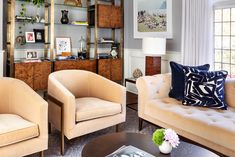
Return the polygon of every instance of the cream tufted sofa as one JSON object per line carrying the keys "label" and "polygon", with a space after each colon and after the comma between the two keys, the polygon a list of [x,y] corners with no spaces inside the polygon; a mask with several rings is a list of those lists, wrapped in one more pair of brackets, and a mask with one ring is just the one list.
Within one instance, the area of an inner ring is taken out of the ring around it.
{"label": "cream tufted sofa", "polygon": [[138,115],[140,119],[140,129],[142,129],[142,121],[144,120],[165,128],[170,128],[174,129],[177,133],[184,137],[202,145],[208,148],[228,156],[235,156],[235,80],[226,80],[225,91],[226,101],[229,105],[228,110],[224,111],[206,108],[183,106],[181,102],[174,99],[168,97],[168,94],[171,87],[171,74],[161,74],[159,75],[142,77],[137,80],[138,96]]}

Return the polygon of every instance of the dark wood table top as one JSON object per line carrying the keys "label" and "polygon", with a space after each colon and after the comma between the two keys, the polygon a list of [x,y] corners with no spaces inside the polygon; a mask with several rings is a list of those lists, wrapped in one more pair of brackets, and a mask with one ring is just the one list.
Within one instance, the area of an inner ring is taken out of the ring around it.
{"label": "dark wood table top", "polygon": [[210,151],[195,145],[184,142],[181,141],[180,145],[175,149],[168,155],[161,154],[158,148],[153,143],[150,135],[146,135],[138,133],[112,133],[114,134],[110,134],[104,135],[94,139],[85,145],[85,146],[82,151],[82,157],[104,157],[112,153],[119,148],[124,145],[129,146],[127,145],[131,145],[138,148],[143,150],[157,157],[169,157],[167,156],[174,157],[217,157],[219,156]]}

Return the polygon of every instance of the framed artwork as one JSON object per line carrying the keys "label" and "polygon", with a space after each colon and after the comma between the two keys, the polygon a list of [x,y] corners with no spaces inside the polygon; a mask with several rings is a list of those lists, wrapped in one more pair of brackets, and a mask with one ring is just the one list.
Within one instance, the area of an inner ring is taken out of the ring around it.
{"label": "framed artwork", "polygon": [[172,38],[172,0],[148,0],[148,2],[145,1],[147,0],[134,0],[133,2],[134,9],[133,7],[134,13],[134,38],[157,37],[160,38]]}
{"label": "framed artwork", "polygon": [[38,53],[35,51],[27,51],[26,54],[26,59],[29,60],[38,59]]}
{"label": "framed artwork", "polygon": [[35,43],[35,37],[34,32],[25,32],[26,43]]}
{"label": "framed artwork", "polygon": [[43,29],[34,29],[33,32],[34,30],[35,40],[37,42],[45,42],[45,38],[44,33],[45,35],[45,30]]}
{"label": "framed artwork", "polygon": [[57,55],[61,55],[63,52],[66,53],[71,52],[71,38],[67,37],[58,37],[55,39],[56,45],[56,51]]}

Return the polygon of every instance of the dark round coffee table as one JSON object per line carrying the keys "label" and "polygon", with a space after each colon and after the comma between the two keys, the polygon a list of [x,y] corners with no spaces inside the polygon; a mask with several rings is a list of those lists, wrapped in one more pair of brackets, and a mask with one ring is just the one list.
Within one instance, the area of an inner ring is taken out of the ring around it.
{"label": "dark round coffee table", "polygon": [[82,157],[104,157],[112,153],[119,148],[124,145],[129,146],[127,145],[131,145],[138,148],[143,150],[157,157],[164,157],[168,156],[175,157],[219,157],[219,156],[210,151],[195,145],[184,142],[181,141],[181,142],[177,149],[173,149],[173,151],[168,155],[161,154],[158,148],[152,143],[151,136],[146,135],[138,133],[115,133],[111,134],[105,135],[99,137],[92,140],[88,143],[85,146],[82,151]]}

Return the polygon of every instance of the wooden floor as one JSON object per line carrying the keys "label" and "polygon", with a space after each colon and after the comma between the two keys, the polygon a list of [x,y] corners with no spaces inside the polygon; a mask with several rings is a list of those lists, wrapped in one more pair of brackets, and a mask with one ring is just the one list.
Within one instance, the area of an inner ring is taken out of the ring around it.
{"label": "wooden floor", "polygon": [[136,111],[138,110],[138,95],[135,94],[130,92],[127,92],[127,98],[126,103],[128,108],[130,108]]}

